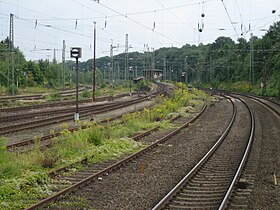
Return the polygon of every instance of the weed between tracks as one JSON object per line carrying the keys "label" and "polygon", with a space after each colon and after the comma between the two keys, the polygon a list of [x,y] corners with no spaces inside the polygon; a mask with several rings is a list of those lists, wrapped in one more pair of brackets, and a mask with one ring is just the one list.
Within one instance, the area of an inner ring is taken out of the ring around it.
{"label": "weed between tracks", "polygon": [[[52,181],[48,176],[47,171],[67,165],[87,157],[91,163],[120,157],[134,152],[146,145],[133,141],[130,137],[137,132],[150,129],[159,124],[162,129],[170,127],[169,120],[162,120],[168,118],[173,113],[182,110],[182,112],[191,111],[193,108],[185,109],[179,108],[188,106],[195,103],[203,103],[197,101],[203,99],[209,99],[209,97],[201,92],[196,90],[192,94],[186,91],[182,94],[180,89],[170,98],[159,97],[155,99],[157,106],[152,109],[146,109],[142,112],[137,112],[129,114],[125,114],[122,119],[122,122],[108,123],[104,126],[100,125],[95,122],[91,122],[87,124],[87,129],[80,129],[72,134],[65,128],[60,138],[54,138],[52,147],[45,150],[40,150],[40,143],[37,142],[33,150],[28,153],[17,154],[7,152],[3,143],[3,138],[0,152],[0,209],[20,209],[28,206],[40,199],[52,194],[51,187]],[[66,124],[62,125],[66,128]]]}

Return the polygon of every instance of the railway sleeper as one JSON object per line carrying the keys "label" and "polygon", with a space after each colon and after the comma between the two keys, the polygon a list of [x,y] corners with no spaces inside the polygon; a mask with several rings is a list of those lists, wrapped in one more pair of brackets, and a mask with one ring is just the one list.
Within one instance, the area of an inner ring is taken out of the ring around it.
{"label": "railway sleeper", "polygon": [[220,196],[214,197],[209,197],[211,198],[205,197],[199,197],[201,196],[193,197],[189,197],[181,196],[181,194],[177,196],[176,195],[176,200],[179,200],[185,202],[213,202],[218,203],[221,199],[223,195],[221,193]]}
{"label": "railway sleeper", "polygon": [[[206,208],[208,209],[213,208],[217,209],[217,207],[219,203],[218,203],[214,201],[200,201],[202,200],[195,202],[187,202],[174,200],[173,200],[171,205],[170,203],[170,206],[174,205],[178,207],[178,209],[181,208],[195,209],[199,207],[203,207],[204,209]],[[177,209],[176,207],[175,209]]]}
{"label": "railway sleeper", "polygon": [[222,193],[224,193],[224,191],[212,191],[206,190],[194,191],[186,190],[182,190],[182,192],[181,193],[185,195],[187,195],[191,197],[192,196],[198,196],[196,195],[200,196],[205,197],[211,196],[209,197],[213,196],[217,196],[221,194]]}

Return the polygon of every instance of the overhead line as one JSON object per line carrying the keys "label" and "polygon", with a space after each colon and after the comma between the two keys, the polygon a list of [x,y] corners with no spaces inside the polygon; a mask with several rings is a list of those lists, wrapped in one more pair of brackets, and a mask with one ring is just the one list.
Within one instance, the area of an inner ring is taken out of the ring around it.
{"label": "overhead line", "polygon": [[224,1],[222,0],[221,1],[226,12],[232,26],[234,30],[237,37],[238,38],[239,37],[235,27],[232,20],[231,19],[231,18],[225,4],[224,5]]}
{"label": "overhead line", "polygon": [[[105,8],[114,12],[126,18],[139,25],[159,35],[169,40],[178,44],[182,44],[178,42],[179,41],[174,40],[171,38],[163,34],[156,31],[151,28],[150,28],[139,22],[129,17],[128,16],[121,13],[103,4],[99,2],[98,4],[99,4]],[[93,0],[89,0],[93,2],[95,1]]]}

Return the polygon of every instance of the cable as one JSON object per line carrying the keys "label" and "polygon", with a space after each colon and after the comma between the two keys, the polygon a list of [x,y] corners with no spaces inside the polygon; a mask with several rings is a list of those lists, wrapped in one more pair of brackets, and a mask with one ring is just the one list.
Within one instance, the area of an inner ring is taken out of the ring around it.
{"label": "cable", "polygon": [[246,26],[245,25],[243,26],[243,19],[242,16],[240,8],[238,2],[238,0],[236,0],[236,2],[239,14],[241,22],[241,31],[243,36],[243,28],[244,27],[245,32],[247,33]]}
{"label": "cable", "polygon": [[[118,14],[124,17],[137,24],[161,36],[169,40],[178,44],[182,44],[165,35],[156,31],[151,28],[150,28],[135,20],[111,8],[99,2],[98,4],[107,9],[113,11],[113,12]],[[92,0],[88,0],[93,2],[95,1]]]}
{"label": "cable", "polygon": [[232,20],[231,19],[231,18],[225,4],[224,5],[224,1],[222,0],[221,1],[226,12],[232,26],[234,30],[237,37],[238,38],[239,38],[238,34]]}
{"label": "cable", "polygon": [[[250,29],[255,29],[253,28],[257,27],[257,25],[258,25],[264,21],[265,20],[271,17],[271,13],[269,14],[263,18]],[[280,4],[276,9],[276,10],[280,9]],[[266,23],[265,25],[267,25]]]}

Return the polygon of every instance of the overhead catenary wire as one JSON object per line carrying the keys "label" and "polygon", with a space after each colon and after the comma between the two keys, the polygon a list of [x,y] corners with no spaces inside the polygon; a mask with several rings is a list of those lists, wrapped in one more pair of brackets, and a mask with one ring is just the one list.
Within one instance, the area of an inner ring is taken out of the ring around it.
{"label": "overhead catenary wire", "polygon": [[237,31],[231,18],[226,6],[224,2],[224,0],[221,0],[222,3],[228,17],[233,28],[235,32],[236,37],[238,38],[239,37]]}
{"label": "overhead catenary wire", "polygon": [[[121,13],[103,4],[99,2],[98,4],[107,9],[113,11],[113,12],[118,14],[124,17],[137,24],[138,25],[142,26],[142,27],[155,33],[169,40],[178,44],[180,44],[179,42],[167,36],[162,33],[159,32],[155,30],[152,29],[154,28],[149,28],[149,27],[133,19],[128,16]],[[88,0],[93,2],[95,1],[92,0]]]}

